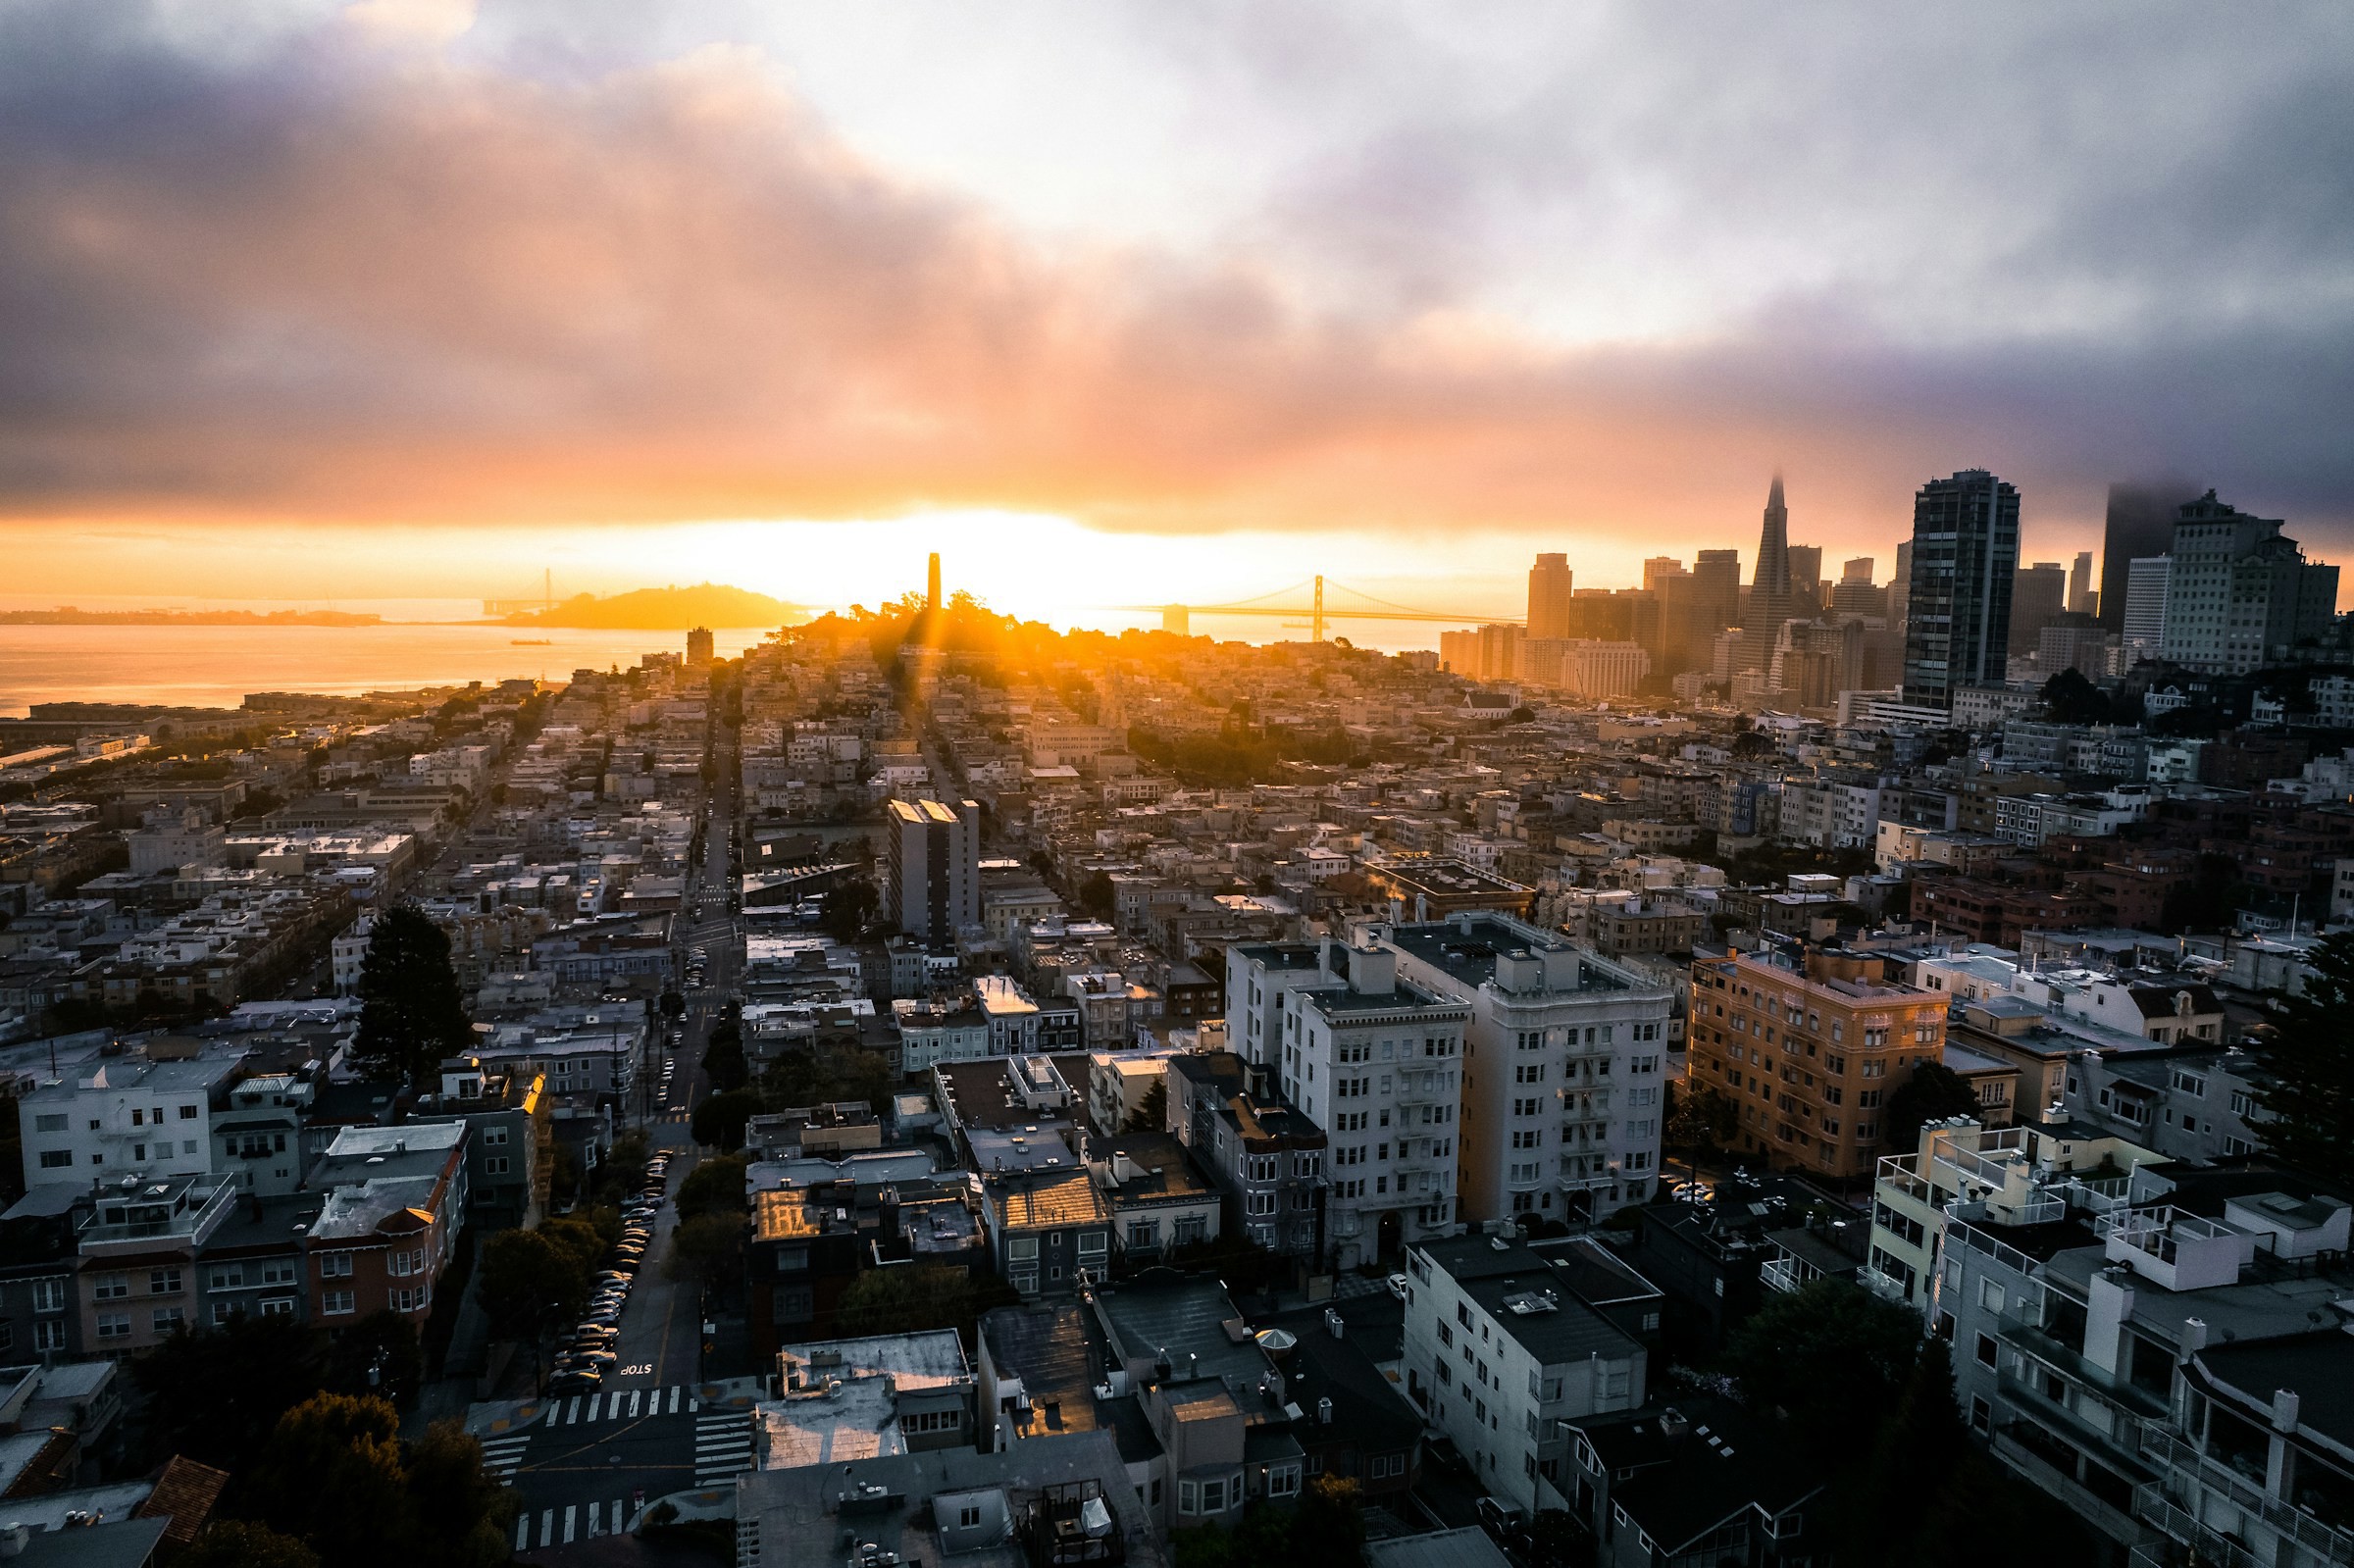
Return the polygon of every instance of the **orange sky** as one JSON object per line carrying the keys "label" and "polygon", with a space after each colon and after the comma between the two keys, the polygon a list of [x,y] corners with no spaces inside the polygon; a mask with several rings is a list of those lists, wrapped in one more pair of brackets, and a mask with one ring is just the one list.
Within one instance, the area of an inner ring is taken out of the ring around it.
{"label": "orange sky", "polygon": [[[811,603],[881,597],[936,540],[972,563],[966,581],[1028,614],[1123,600],[1253,593],[1317,570],[1367,582],[1440,581],[1507,608],[1535,549],[1567,549],[1584,585],[1631,584],[1646,554],[1755,544],[1767,475],[1788,474],[1794,539],[1889,563],[1921,480],[1985,465],[2021,485],[2029,559],[2095,546],[2106,481],[2170,467],[2327,545],[2341,528],[2345,357],[2291,298],[2201,317],[2227,259],[2122,278],[2106,233],[2068,235],[2082,190],[2045,171],[2047,206],[1922,237],[1915,200],[2006,185],[2009,147],[1800,121],[1767,97],[1688,113],[1707,157],[1683,166],[1659,131],[1690,40],[1636,38],[1614,56],[1662,84],[1609,110],[1579,39],[1547,34],[1561,80],[1496,54],[1433,64],[1462,100],[1424,104],[1367,35],[1327,64],[1345,85],[1230,88],[1126,41],[1100,45],[1137,119],[1109,92],[1085,122],[1048,103],[1095,22],[1045,34],[1031,130],[1020,61],[978,55],[1006,76],[1002,125],[921,108],[959,77],[904,38],[830,49],[822,36],[592,38],[560,8],[376,4],[359,25],[317,7],[251,46],[51,6],[0,25],[0,50],[35,67],[0,77],[0,106],[24,153],[0,179],[0,533],[14,595],[181,592],[232,597],[517,593],[546,565],[581,589],[714,577]],[[2093,188],[2115,128],[2041,126],[2055,168]],[[1526,126],[1469,117],[1510,72],[1519,97],[1561,90]],[[2126,160],[2165,143],[2228,147],[2228,126],[2148,123]],[[2051,49],[2002,30],[1941,47]],[[1192,112],[1147,125],[1171,84]],[[1882,81],[1892,61],[1856,58],[1856,82]],[[1217,153],[1256,184],[1219,189]],[[2143,214],[2136,255],[2167,248]],[[1574,154],[1582,183],[1545,186]],[[1428,124],[1382,119],[1410,99]]]}

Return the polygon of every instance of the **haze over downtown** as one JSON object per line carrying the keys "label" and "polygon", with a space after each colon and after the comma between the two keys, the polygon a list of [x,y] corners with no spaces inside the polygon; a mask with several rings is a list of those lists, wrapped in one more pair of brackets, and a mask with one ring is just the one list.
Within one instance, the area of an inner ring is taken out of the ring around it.
{"label": "haze over downtown", "polygon": [[17,603],[106,593],[297,598],[518,593],[549,570],[575,590],[713,578],[813,605],[870,601],[907,587],[926,548],[998,607],[1066,623],[1139,596],[1239,598],[1323,570],[1397,597],[1510,609],[1532,549],[1568,550],[1582,585],[1634,584],[1645,555],[1751,543],[1769,473],[1787,473],[1794,536],[1888,565],[1922,480],[1982,465],[2021,486],[2027,557],[2094,548],[2109,481],[2178,474],[2289,526],[2325,556],[2348,544],[2354,413],[2354,42],[2342,8],[2142,10],[2130,29],[2089,5],[1905,15],[1841,8],[1057,6],[894,8],[551,4],[68,3],[0,9],[0,535]]}

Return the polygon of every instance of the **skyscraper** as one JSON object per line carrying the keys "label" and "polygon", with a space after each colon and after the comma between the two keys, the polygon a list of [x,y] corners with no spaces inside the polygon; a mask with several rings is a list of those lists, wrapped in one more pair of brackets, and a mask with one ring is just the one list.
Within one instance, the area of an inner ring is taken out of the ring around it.
{"label": "skyscraper", "polygon": [[2172,546],[2175,520],[2181,506],[2199,498],[2196,487],[2176,480],[2148,482],[2120,482],[2110,485],[2104,530],[2098,611],[2103,626],[2113,632],[2123,632],[2131,561],[2167,554]]}
{"label": "skyscraper", "polygon": [[1792,584],[1793,602],[1797,607],[1795,614],[1811,613],[1819,606],[1822,598],[1821,547],[1817,545],[1792,544],[1787,549]]}
{"label": "skyscraper", "polygon": [[2067,581],[2063,568],[2057,562],[2039,562],[2019,569],[2015,574],[2011,609],[2009,651],[2015,654],[2032,652],[2038,645],[2041,630],[2064,614]]}
{"label": "skyscraper", "polygon": [[1909,610],[1913,546],[1908,538],[1897,545],[1894,565],[1888,590],[1888,619],[1901,639]]}
{"label": "skyscraper", "polygon": [[2209,492],[2179,509],[2174,533],[2164,626],[2163,657],[2195,670],[2241,674],[2282,657],[2293,646],[2321,635],[2334,615],[2338,569],[2306,561],[2296,541],[2279,533],[2283,524],[2240,512]]}
{"label": "skyscraper", "polygon": [[1970,470],[1925,483],[1917,493],[1912,543],[1903,700],[1911,704],[1949,709],[1959,686],[2001,683],[2006,672],[2012,592],[2020,538],[2020,496],[2015,487],[1983,470]]}
{"label": "skyscraper", "polygon": [[1540,553],[1528,576],[1527,636],[1533,639],[1559,639],[1568,635],[1569,603],[1572,595],[1572,574],[1562,553]]}
{"label": "skyscraper", "polygon": [[1645,559],[1643,566],[1643,588],[1648,591],[1658,591],[1663,582],[1667,579],[1688,576],[1685,567],[1679,559],[1667,556],[1658,556]]}
{"label": "skyscraper", "polygon": [[1782,479],[1778,472],[1773,477],[1763,518],[1761,541],[1749,601],[1741,616],[1746,633],[1742,665],[1749,670],[1767,668],[1782,625],[1793,612],[1793,586],[1788,536],[1788,520]]}
{"label": "skyscraper", "polygon": [[690,668],[706,668],[714,662],[715,643],[713,633],[707,629],[698,627],[690,631],[687,637],[686,662]]}
{"label": "skyscraper", "polygon": [[1875,558],[1850,558],[1844,563],[1841,582],[1859,582],[1868,585],[1874,582]]}
{"label": "skyscraper", "polygon": [[979,883],[980,806],[970,799],[957,802],[953,809],[938,800],[887,801],[889,916],[907,934],[929,943],[951,942],[964,930],[980,922],[980,886]]}
{"label": "skyscraper", "polygon": [[2157,659],[2163,647],[2172,558],[2166,555],[2140,558],[2130,563],[2124,598],[2123,639],[2137,658]]}
{"label": "skyscraper", "polygon": [[2092,586],[2093,552],[2085,551],[2075,555],[2071,572],[2067,607],[2071,613],[2091,615],[2096,613],[2096,602]]}
{"label": "skyscraper", "polygon": [[1733,549],[1705,549],[1698,552],[1693,572],[1695,581],[1693,608],[1695,632],[1702,640],[1737,622],[1740,597],[1738,551]]}

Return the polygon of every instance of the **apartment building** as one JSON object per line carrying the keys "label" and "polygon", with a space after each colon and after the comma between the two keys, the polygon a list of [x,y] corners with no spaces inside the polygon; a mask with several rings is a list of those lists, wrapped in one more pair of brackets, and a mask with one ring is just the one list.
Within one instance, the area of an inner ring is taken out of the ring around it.
{"label": "apartment building", "polygon": [[1921,1064],[1943,1054],[1948,997],[1890,981],[1881,955],[1815,947],[1790,957],[1777,950],[1694,959],[1687,1081],[1718,1088],[1739,1106],[1737,1149],[1833,1180],[1869,1177],[1877,1155],[1886,1099]]}
{"label": "apartment building", "polygon": [[1383,949],[1396,954],[1399,976],[1465,1008],[1459,1145],[1460,1218],[1475,1221],[1518,1216],[1593,1220],[1649,1198],[1656,1187],[1672,993],[1637,969],[1576,946],[1560,935],[1506,915],[1479,912],[1433,923],[1382,928]]}
{"label": "apartment building", "polygon": [[93,1203],[76,1235],[80,1267],[74,1283],[79,1293],[82,1343],[96,1353],[115,1356],[148,1351],[183,1326],[194,1326],[199,1255],[239,1202],[234,1184],[225,1177],[199,1174],[145,1181],[127,1176],[93,1193]]}
{"label": "apartment building", "polygon": [[[1211,1051],[1170,1057],[1167,1076],[1170,1130],[1223,1194],[1222,1223],[1278,1254],[1303,1259],[1317,1257],[1325,1246],[1325,1216],[1322,1203],[1329,1139],[1325,1130],[1270,1089],[1268,1069],[1253,1066],[1231,1051]],[[1206,1239],[1212,1229],[1185,1217],[1175,1221],[1170,1245]]]}
{"label": "apartment building", "polygon": [[326,1194],[320,1215],[309,1231],[310,1291],[318,1321],[330,1329],[388,1309],[423,1324],[468,1205],[466,1150],[468,1127],[463,1123],[343,1128],[305,1183],[309,1189]]}
{"label": "apartment building", "polygon": [[906,934],[932,943],[951,942],[962,931],[980,924],[982,895],[979,871],[980,810],[977,801],[959,800],[953,808],[936,800],[892,800],[886,803],[888,835],[888,916]]}
{"label": "apartment building", "polygon": [[206,1173],[228,1167],[215,1164],[214,1117],[227,1106],[227,1090],[241,1071],[242,1051],[200,1050],[196,1042],[166,1037],[136,1053],[96,1055],[59,1077],[39,1082],[17,1101],[26,1189],[50,1184],[77,1187]]}
{"label": "apartment building", "polygon": [[1427,1235],[1443,1235],[1456,1219],[1462,1038],[1470,1008],[1398,977],[1399,952],[1387,946],[1346,945],[1328,938],[1319,952],[1319,967],[1332,984],[1285,992],[1275,1077],[1284,1097],[1330,1139],[1324,1252],[1342,1270],[1396,1260],[1403,1246]]}
{"label": "apartment building", "polygon": [[1921,1128],[1915,1152],[1881,1158],[1875,1181],[1868,1262],[1857,1282],[1886,1299],[1902,1301],[1935,1320],[1947,1222],[1951,1219],[2003,1226],[2029,1226],[2064,1220],[2073,1206],[2091,1211],[2124,1199],[2133,1171],[2161,1157],[2148,1148],[2084,1126],[2061,1122],[1990,1129],[1970,1118],[1954,1118]]}
{"label": "apartment building", "polygon": [[1570,1443],[1564,1424],[1594,1415],[1637,1408],[1645,1400],[1648,1355],[1643,1343],[1577,1297],[1543,1257],[1516,1239],[1476,1235],[1415,1244],[1407,1250],[1407,1292],[1404,1343],[1407,1397],[1451,1438],[1487,1492],[1529,1516],[1544,1508],[1562,1506]]}
{"label": "apartment building", "polygon": [[2119,1191],[2068,1192],[2063,1219],[2028,1225],[1949,1218],[1933,1320],[1954,1343],[1958,1397],[1969,1421],[2002,1461],[2146,1563],[2212,1562],[2277,1567],[2354,1560],[2354,1446],[2337,1412],[2354,1370],[2341,1303],[2354,1290],[2346,1260],[2350,1207],[2281,1171],[2194,1172],[2141,1166]]}

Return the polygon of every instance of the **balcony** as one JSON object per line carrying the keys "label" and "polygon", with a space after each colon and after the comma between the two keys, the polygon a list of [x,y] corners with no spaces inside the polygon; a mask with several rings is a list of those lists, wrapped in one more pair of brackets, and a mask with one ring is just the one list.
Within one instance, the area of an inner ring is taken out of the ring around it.
{"label": "balcony", "polygon": [[2244,1514],[2254,1516],[2284,1539],[2329,1562],[2354,1564],[2354,1532],[2334,1528],[2271,1495],[2260,1482],[2202,1452],[2172,1432],[2152,1425],[2141,1428],[2140,1456],[2154,1468],[2192,1487],[2225,1496]]}
{"label": "balcony", "polygon": [[1878,1162],[1876,1192],[1881,1196],[1901,1195],[1934,1208],[1942,1199],[1933,1185],[1916,1173],[1917,1155],[1883,1156]]}
{"label": "balcony", "polygon": [[2266,1568],[2245,1545],[2210,1528],[2180,1506],[2158,1486],[2151,1483],[2135,1490],[2133,1515],[2179,1544],[2191,1548],[2200,1563],[2217,1568]]}
{"label": "balcony", "polygon": [[1857,1285],[1876,1297],[1894,1303],[1903,1304],[1909,1302],[1908,1289],[1901,1280],[1868,1263],[1858,1269],[1855,1279]]}
{"label": "balcony", "polygon": [[1794,1293],[1808,1281],[1801,1277],[1799,1264],[1787,1255],[1780,1255],[1763,1264],[1760,1271],[1762,1283],[1769,1290],[1784,1293]]}
{"label": "balcony", "polygon": [[2173,1290],[2192,1290],[2236,1283],[2241,1267],[2253,1259],[2254,1238],[2221,1222],[2167,1206],[2149,1209],[2120,1210],[2099,1218],[2094,1229],[2104,1241],[2108,1260],[2127,1264],[2134,1272]]}
{"label": "balcony", "polygon": [[2066,1217],[2067,1206],[2061,1198],[2048,1194],[2039,1194],[2016,1202],[1993,1196],[1970,1199],[1956,1198],[1944,1204],[1944,1212],[1950,1218],[1974,1223],[1990,1223],[2008,1226],[2022,1226],[2056,1222]]}

